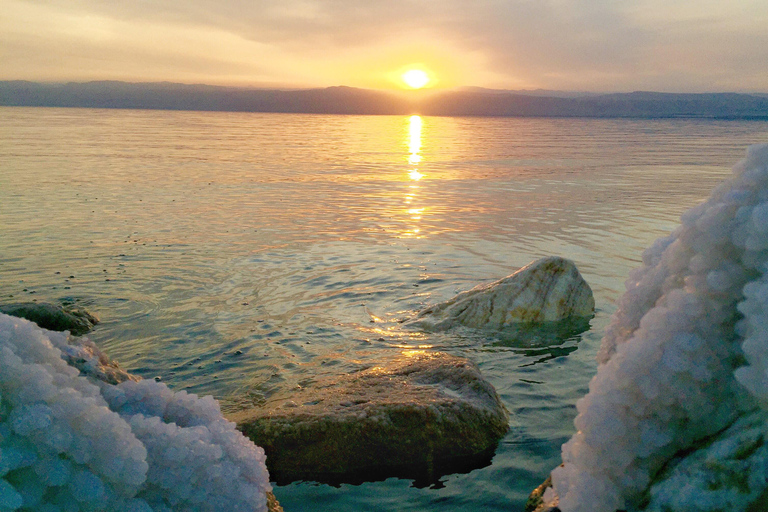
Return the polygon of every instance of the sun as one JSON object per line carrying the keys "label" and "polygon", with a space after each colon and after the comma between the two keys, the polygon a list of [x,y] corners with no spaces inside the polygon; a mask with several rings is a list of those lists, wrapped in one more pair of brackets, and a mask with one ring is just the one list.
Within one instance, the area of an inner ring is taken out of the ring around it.
{"label": "sun", "polygon": [[413,89],[420,89],[426,86],[431,80],[429,74],[425,71],[421,69],[409,69],[402,74],[401,77],[404,83],[408,86]]}

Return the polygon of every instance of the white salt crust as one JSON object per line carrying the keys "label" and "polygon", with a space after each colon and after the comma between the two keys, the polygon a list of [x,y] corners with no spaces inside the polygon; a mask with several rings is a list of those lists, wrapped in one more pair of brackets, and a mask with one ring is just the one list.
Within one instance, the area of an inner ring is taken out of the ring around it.
{"label": "white salt crust", "polygon": [[710,198],[681,216],[681,225],[669,236],[658,240],[643,253],[643,266],[631,273],[618,308],[606,330],[598,356],[598,372],[589,384],[589,392],[577,402],[576,433],[562,448],[563,465],[552,472],[553,486],[545,495],[545,501],[557,502],[563,512],[612,512],[618,509],[634,510],[655,474],[674,454],[719,431],[758,403],[768,405],[768,145],[749,147],[746,158],[734,167],[733,176],[714,190]]}
{"label": "white salt crust", "polygon": [[[266,511],[266,492],[271,491],[263,451],[237,431],[234,424],[224,419],[216,401],[210,397],[201,398],[184,392],[173,392],[164,384],[147,380],[137,382],[129,380],[115,386],[87,378],[64,361],[62,350],[70,357],[81,349],[68,343],[68,334],[46,331],[25,320],[0,314],[0,511],[31,510],[42,512],[111,511],[143,512],[154,511]],[[94,358],[92,346],[84,354]]]}

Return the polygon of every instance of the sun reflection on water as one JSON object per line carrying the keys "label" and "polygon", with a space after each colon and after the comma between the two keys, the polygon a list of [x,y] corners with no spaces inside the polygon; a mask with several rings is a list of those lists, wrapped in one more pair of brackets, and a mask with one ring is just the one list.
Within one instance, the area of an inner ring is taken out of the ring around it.
{"label": "sun reflection on water", "polygon": [[421,160],[419,154],[421,147],[421,141],[422,121],[421,117],[417,115],[414,115],[409,118],[409,150],[411,155],[409,158],[409,162],[416,164]]}
{"label": "sun reflection on water", "polygon": [[424,175],[417,170],[413,169],[409,171],[409,178],[414,181],[417,181],[421,179]]}
{"label": "sun reflection on water", "polygon": [[403,232],[403,236],[415,237],[419,236],[420,230],[416,222],[421,220],[425,208],[416,208],[412,207],[412,203],[418,196],[419,185],[417,184],[425,175],[418,171],[418,166],[422,159],[420,154],[422,143],[422,128],[423,124],[421,116],[413,115],[408,120],[408,163],[411,168],[407,171],[409,180],[414,182],[408,186],[409,190],[404,199],[407,207],[405,212],[410,224],[410,228]]}

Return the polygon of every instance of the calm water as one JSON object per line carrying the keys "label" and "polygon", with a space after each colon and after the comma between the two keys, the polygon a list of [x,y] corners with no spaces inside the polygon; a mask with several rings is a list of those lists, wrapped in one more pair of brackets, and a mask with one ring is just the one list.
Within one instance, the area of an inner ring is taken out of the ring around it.
{"label": "calm water", "polygon": [[[102,322],[90,337],[129,370],[148,378],[159,376],[172,387],[217,397],[225,410],[266,401],[275,391],[312,385],[317,376],[338,375],[415,349],[445,351],[474,359],[498,391],[511,414],[511,427],[489,467],[443,478],[439,484],[423,489],[399,479],[338,488],[306,482],[275,488],[286,511],[519,511],[529,493],[559,461],[559,446],[571,435],[575,400],[583,394],[595,369],[594,354],[627,272],[639,264],[641,250],[674,227],[681,212],[702,200],[753,143],[768,142],[768,122],[749,122],[385,117],[2,108],[0,112],[0,301],[74,301],[100,316]],[[552,254],[573,258],[594,291],[598,310],[588,333],[547,346],[523,346],[468,331],[427,335],[402,330],[398,322],[421,308],[482,282],[504,277],[535,258]]]}

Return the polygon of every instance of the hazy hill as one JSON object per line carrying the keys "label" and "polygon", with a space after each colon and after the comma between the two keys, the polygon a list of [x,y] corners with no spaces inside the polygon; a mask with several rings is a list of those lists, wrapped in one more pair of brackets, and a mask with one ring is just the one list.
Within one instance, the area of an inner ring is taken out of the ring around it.
{"label": "hazy hill", "polygon": [[456,116],[588,117],[614,118],[618,117],[657,118],[768,119],[768,95],[724,93],[686,94],[640,92],[613,94],[594,94],[553,91],[507,91],[472,88],[431,93],[420,91],[409,96],[347,87],[334,87],[319,89],[285,90],[255,89],[169,83],[133,83],[109,81],[58,84],[21,81],[0,81],[0,106],[32,106],[229,111],[340,114],[414,114]]}
{"label": "hazy hill", "polygon": [[14,81],[0,83],[0,106],[35,106],[186,110],[350,114],[399,114],[407,110],[395,97],[379,92],[345,87],[299,90],[270,90],[169,83],[132,83],[109,81],[57,84]]}
{"label": "hazy hill", "polygon": [[506,93],[482,94],[474,92],[446,92],[430,99],[422,105],[422,113],[429,115],[467,116],[472,115],[495,116],[559,117],[640,118],[675,118],[768,119],[768,96],[728,93],[688,94],[638,92],[575,97],[535,96],[510,92]]}

